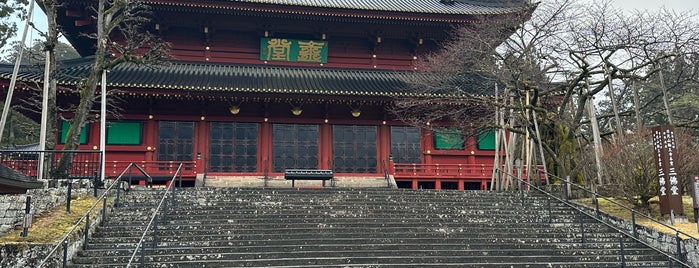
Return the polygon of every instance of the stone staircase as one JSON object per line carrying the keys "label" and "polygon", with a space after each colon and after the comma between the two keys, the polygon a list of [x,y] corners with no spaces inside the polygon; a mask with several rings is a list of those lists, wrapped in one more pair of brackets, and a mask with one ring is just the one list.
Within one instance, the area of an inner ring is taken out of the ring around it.
{"label": "stone staircase", "polygon": [[[522,206],[519,193],[504,193],[477,191],[429,191],[329,188],[318,189],[208,188],[189,188],[177,191],[177,210],[172,210],[158,227],[156,248],[152,248],[153,234],[147,235],[146,267],[661,267],[671,267],[666,257],[642,245],[587,217],[583,217],[582,234],[579,214],[559,202],[550,202],[554,217],[549,218],[547,199],[541,196],[526,196],[526,205]],[[89,247],[73,259],[73,267],[125,267],[163,190],[149,189],[131,191],[104,226],[99,228],[89,240]],[[135,264],[140,264],[138,252]]]}

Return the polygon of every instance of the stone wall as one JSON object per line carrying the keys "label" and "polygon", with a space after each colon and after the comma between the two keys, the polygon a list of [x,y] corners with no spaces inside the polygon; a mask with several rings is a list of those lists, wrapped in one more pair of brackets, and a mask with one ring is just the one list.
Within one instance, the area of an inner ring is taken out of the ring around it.
{"label": "stone wall", "polygon": [[[38,189],[30,190],[27,194],[15,195],[4,195],[0,196],[0,214],[2,223],[3,233],[14,228],[21,228],[24,215],[25,204],[27,195],[32,197],[31,211],[34,218],[43,213],[57,206],[66,206],[67,188],[63,187],[59,189]],[[35,244],[20,243],[16,244],[10,244],[0,245],[0,267],[9,268],[37,267],[46,256],[57,245],[53,244]],[[61,267],[63,260],[63,247],[62,245],[42,267]],[[82,248],[83,243],[82,239],[71,239],[67,249],[68,264],[77,251]],[[72,196],[93,194],[92,189],[80,188],[82,189],[72,189]],[[92,234],[101,221],[102,217],[97,217],[91,221],[90,230],[90,234]],[[84,238],[84,230],[79,229],[75,237]]]}
{"label": "stone wall", "polygon": [[[669,254],[676,258],[678,257],[677,252],[677,235],[664,233],[651,228],[638,225],[635,226],[638,239],[643,242],[648,244],[653,247]],[[680,247],[684,255],[686,262],[693,267],[699,267],[699,241],[695,238],[680,239]],[[633,223],[611,215],[600,213],[600,219],[629,233],[633,234]],[[595,210],[585,206],[578,206],[591,215],[595,215]],[[641,218],[637,215],[637,219]]]}
{"label": "stone wall", "polygon": [[[0,234],[3,234],[15,228],[21,228],[25,212],[25,204],[27,196],[31,196],[31,213],[33,217],[37,217],[42,213],[60,205],[66,206],[67,188],[62,188],[46,189],[37,189],[29,190],[27,194],[9,195],[0,195]],[[90,194],[93,192],[89,189],[72,189],[72,195],[85,194]]]}
{"label": "stone wall", "polygon": [[[0,267],[7,268],[15,268],[38,267],[50,252],[55,248],[56,249],[51,256],[41,267],[62,267],[64,250],[65,244],[56,248],[57,244],[31,244],[21,243],[19,244],[8,244],[0,246]],[[67,245],[67,249],[65,252],[67,259],[65,262],[70,265],[72,259],[82,247],[84,242],[82,239],[71,239]],[[97,217],[90,223],[90,234],[94,233],[101,221],[101,217]],[[78,229],[75,233],[75,237],[84,238],[84,229]]]}

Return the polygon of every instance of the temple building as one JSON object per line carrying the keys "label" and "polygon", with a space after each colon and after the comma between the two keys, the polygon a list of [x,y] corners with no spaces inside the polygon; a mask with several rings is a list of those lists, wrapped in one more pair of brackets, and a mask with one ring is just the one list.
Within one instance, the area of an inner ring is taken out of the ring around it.
{"label": "temple building", "polygon": [[[454,26],[478,23],[484,18],[520,16],[531,13],[534,6],[527,1],[441,0],[346,0],[216,0],[194,1],[172,0],[145,0],[154,13],[149,28],[171,45],[171,58],[158,68],[125,63],[110,70],[107,76],[107,90],[115,90],[122,101],[120,118],[109,118],[106,139],[106,173],[112,177],[127,162],[187,162],[190,166],[186,184],[193,185],[196,177],[239,178],[279,177],[289,168],[330,169],[337,178],[381,178],[392,174],[400,188],[463,189],[485,189],[491,178],[494,153],[494,136],[487,133],[478,138],[461,136],[452,132],[407,125],[390,112],[389,107],[398,98],[425,95],[408,90],[406,78],[418,70],[416,62],[427,53],[437,51],[450,36]],[[66,1],[59,11],[59,21],[68,40],[84,58],[61,62],[58,102],[76,98],[59,89],[75,87],[80,76],[88,74],[96,41],[80,34],[94,27],[85,6],[96,1]],[[82,131],[80,150],[96,150],[99,145],[100,125],[94,122]],[[41,72],[22,69],[20,73],[20,90],[43,83]],[[12,66],[0,66],[0,89],[6,93]],[[65,141],[66,122],[57,122],[59,141]]]}

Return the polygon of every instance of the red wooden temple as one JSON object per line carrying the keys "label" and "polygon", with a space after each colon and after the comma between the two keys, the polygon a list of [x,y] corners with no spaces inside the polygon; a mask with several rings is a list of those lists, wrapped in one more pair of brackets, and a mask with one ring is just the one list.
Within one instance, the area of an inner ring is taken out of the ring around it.
{"label": "red wooden temple", "polygon": [[[494,135],[482,135],[479,139],[461,136],[445,129],[410,126],[398,120],[386,109],[398,97],[418,96],[407,90],[405,78],[416,70],[416,62],[427,53],[436,51],[449,36],[454,25],[479,23],[483,18],[519,16],[530,13],[534,7],[528,1],[376,0],[333,1],[329,0],[212,0],[200,1],[166,0],[146,0],[154,12],[149,28],[171,44],[171,59],[159,69],[122,63],[107,74],[108,90],[118,90],[123,112],[120,118],[108,120],[106,155],[108,176],[117,174],[130,162],[142,163],[151,172],[172,172],[171,164],[183,162],[189,166],[186,178],[192,186],[196,177],[281,176],[286,168],[332,169],[337,177],[373,178],[393,174],[400,188],[460,189],[485,189],[491,178],[494,153]],[[62,88],[74,87],[77,77],[88,72],[95,41],[80,34],[94,27],[85,6],[96,1],[65,1],[60,12],[59,21],[67,38],[85,58],[62,62],[59,84]],[[99,145],[100,124],[91,124],[84,129],[79,150],[97,150]],[[23,70],[20,75],[23,89],[42,83],[41,73]],[[7,91],[11,66],[0,67],[0,86]],[[57,122],[60,140],[65,140],[66,122]],[[74,98],[66,93],[59,93],[59,101]]]}

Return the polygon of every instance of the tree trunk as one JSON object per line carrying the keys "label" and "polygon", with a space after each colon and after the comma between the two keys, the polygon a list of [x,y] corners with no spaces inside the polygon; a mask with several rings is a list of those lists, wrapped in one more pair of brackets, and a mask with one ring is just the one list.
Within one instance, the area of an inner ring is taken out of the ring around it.
{"label": "tree trunk", "polygon": [[[86,125],[88,116],[93,106],[96,93],[96,89],[101,77],[105,62],[107,33],[106,27],[109,23],[109,15],[105,20],[105,5],[106,0],[99,0],[97,18],[97,46],[95,54],[95,61],[86,80],[79,85],[80,101],[78,105],[66,136],[64,151],[75,150],[79,144],[80,135],[82,128]],[[56,168],[56,175],[63,177],[67,177],[72,164],[73,153],[63,153]]]}

